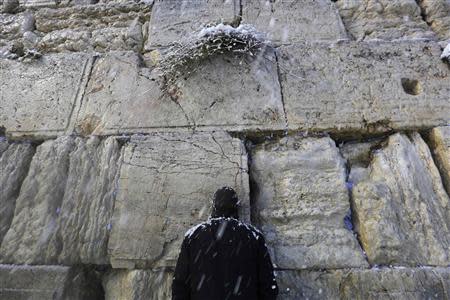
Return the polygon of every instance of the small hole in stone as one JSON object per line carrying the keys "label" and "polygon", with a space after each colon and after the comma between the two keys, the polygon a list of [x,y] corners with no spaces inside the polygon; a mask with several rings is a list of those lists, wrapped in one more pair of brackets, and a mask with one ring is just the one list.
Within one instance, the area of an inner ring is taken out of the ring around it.
{"label": "small hole in stone", "polygon": [[407,94],[413,95],[417,95],[421,93],[421,90],[422,92],[421,86],[418,80],[406,78],[401,78],[401,83],[404,90]]}

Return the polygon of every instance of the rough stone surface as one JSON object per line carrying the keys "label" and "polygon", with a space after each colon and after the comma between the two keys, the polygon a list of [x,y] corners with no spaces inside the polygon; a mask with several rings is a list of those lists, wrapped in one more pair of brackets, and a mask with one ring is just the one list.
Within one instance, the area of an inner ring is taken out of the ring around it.
{"label": "rough stone surface", "polygon": [[274,54],[268,50],[267,59],[233,56],[221,56],[207,60],[191,73],[176,82],[179,98],[173,100],[162,87],[163,83],[159,71],[141,66],[139,58],[134,53],[112,53],[97,60],[87,88],[77,123],[77,129],[82,132],[84,127],[92,128],[94,134],[108,134],[142,132],[151,132],[159,129],[176,127],[185,128],[196,127],[200,130],[216,130],[218,127],[235,131],[254,129],[285,129],[280,87],[277,76]]}
{"label": "rough stone surface", "polygon": [[356,1],[350,0],[338,0],[336,3],[348,33],[355,39],[359,40],[376,39],[393,40],[400,39],[435,38],[434,34],[423,20],[421,16],[421,10],[415,0],[399,0],[395,1],[389,0],[379,0],[375,1],[369,0],[360,0]]}
{"label": "rough stone surface", "polygon": [[90,56],[82,54],[72,54],[70,55],[50,55],[29,63],[23,63],[4,59],[0,59],[0,104],[0,126],[5,127],[8,134],[19,135],[52,136],[63,133],[69,123],[69,119],[80,92],[83,88],[83,77],[91,62]]}
{"label": "rough stone surface", "polygon": [[402,265],[406,266],[427,265],[438,265],[447,266],[450,262],[450,200],[443,187],[438,170],[434,163],[429,149],[418,133],[414,133],[409,136],[398,134],[390,136],[385,147],[374,152],[369,166],[368,179],[358,182],[353,189],[353,209],[358,235],[370,263],[380,265]]}
{"label": "rough stone surface", "polygon": [[199,31],[206,25],[214,25],[220,23],[234,23],[238,20],[239,8],[239,0],[233,0],[226,1],[220,0],[187,0],[183,1],[173,0],[166,0],[162,1],[156,1],[153,8],[149,25],[149,38],[145,48],[148,50],[160,47],[167,46],[173,42],[176,42],[197,31]]}
{"label": "rough stone surface", "polygon": [[104,277],[103,284],[105,291],[105,299],[108,300],[124,299],[131,300],[138,300],[143,299],[154,300],[171,299],[171,287],[173,274],[169,272],[145,270],[113,270]]}
{"label": "rough stone surface", "polygon": [[441,39],[450,39],[450,0],[417,0],[421,8],[426,21],[437,35]]}
{"label": "rough stone surface", "polygon": [[4,152],[0,150],[0,244],[10,225],[14,214],[15,202],[20,190],[22,182],[27,174],[28,168],[34,153],[34,148],[31,144],[23,143],[16,143],[10,145]]}
{"label": "rough stone surface", "polygon": [[348,132],[354,136],[360,133],[371,133],[402,129],[425,128],[447,124],[450,116],[450,102],[448,98],[450,87],[448,81],[450,70],[446,64],[439,59],[441,49],[435,42],[347,42],[332,44],[307,43],[281,47],[280,63],[282,87],[289,129],[302,129]]}
{"label": "rough stone surface", "polygon": [[376,268],[378,269],[360,270],[356,269],[319,271],[277,271],[277,278],[280,289],[280,299],[355,299],[361,300],[378,299],[399,299],[403,300],[416,299],[447,299],[450,288],[450,272],[449,268]]}
{"label": "rough stone surface", "polygon": [[37,49],[42,52],[87,51],[93,51],[102,52],[112,50],[133,50],[138,52],[142,51],[144,41],[147,37],[144,33],[142,26],[149,20],[150,14],[151,6],[141,3],[129,2],[120,3],[108,3],[93,5],[79,6],[75,6],[63,8],[47,8],[36,11],[36,30],[42,37],[37,46]]}
{"label": "rough stone surface", "polygon": [[17,300],[40,300],[45,299],[64,300],[68,299],[73,300],[98,299],[102,299],[102,290],[98,281],[88,272],[80,268],[74,268],[62,266],[29,266],[7,265],[0,265],[0,299]]}
{"label": "rough stone surface", "polygon": [[440,171],[443,183],[449,196],[450,194],[450,126],[446,126],[444,127],[437,127],[432,129],[430,136],[432,151],[437,166]]}
{"label": "rough stone surface", "polygon": [[225,133],[208,133],[188,134],[173,133],[169,134],[157,134],[143,137],[133,136],[125,148],[119,183],[119,189],[114,212],[113,227],[108,247],[110,251],[112,267],[142,267],[167,265],[174,266],[184,234],[190,227],[207,219],[214,191],[223,186],[231,186],[237,190],[242,206],[241,217],[245,220],[249,220],[249,199],[247,165],[247,159],[245,149],[240,141],[232,138]]}
{"label": "rough stone surface", "polygon": [[344,161],[333,141],[329,138],[312,138],[298,139],[289,137],[277,142],[265,144],[256,148],[252,154],[251,177],[255,181],[254,206],[257,222],[265,235],[268,246],[272,249],[274,262],[279,268],[288,269],[362,267],[368,265],[353,233],[344,226],[344,219],[350,208],[349,197],[345,182],[346,176]]}
{"label": "rough stone surface", "polygon": [[3,240],[0,250],[0,260],[7,263],[48,264],[60,263],[67,264],[87,263],[108,264],[108,259],[106,250],[108,234],[113,208],[113,196],[119,158],[119,145],[113,137],[102,141],[95,137],[86,140],[68,137],[63,137],[53,141],[47,141],[38,147],[31,163],[29,172],[23,183],[17,200],[13,219],[10,227]]}
{"label": "rough stone surface", "polygon": [[328,40],[332,41],[347,38],[346,32],[334,3],[328,0],[308,1],[276,0],[277,1],[255,0],[242,0],[243,12],[243,22],[252,24],[258,30],[267,34],[268,39],[277,44],[284,44],[306,40],[311,41]]}

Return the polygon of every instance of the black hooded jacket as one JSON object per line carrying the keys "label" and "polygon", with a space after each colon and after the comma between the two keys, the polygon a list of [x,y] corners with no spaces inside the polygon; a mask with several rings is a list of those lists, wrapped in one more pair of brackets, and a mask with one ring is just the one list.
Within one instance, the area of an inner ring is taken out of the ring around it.
{"label": "black hooded jacket", "polygon": [[234,299],[251,300],[255,299],[263,300],[276,299],[278,288],[275,280],[272,263],[262,234],[252,226],[243,223],[233,218],[220,217],[211,219],[192,228],[186,233],[176,267],[172,289],[172,300],[218,300],[222,299],[230,300]]}

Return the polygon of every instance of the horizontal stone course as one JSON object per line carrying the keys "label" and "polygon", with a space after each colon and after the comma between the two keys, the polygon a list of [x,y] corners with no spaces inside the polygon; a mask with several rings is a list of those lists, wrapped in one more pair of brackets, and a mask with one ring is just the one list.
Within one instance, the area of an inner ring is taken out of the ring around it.
{"label": "horizontal stone course", "polygon": [[308,130],[347,133],[354,136],[363,133],[370,134],[398,130],[427,128],[447,124],[450,119],[450,102],[448,98],[450,87],[448,81],[450,70],[446,64],[440,60],[441,49],[438,44],[431,42],[408,41],[402,42],[378,42],[304,43],[280,47],[279,56],[282,89],[289,128],[293,130]]}
{"label": "horizontal stone course", "polygon": [[240,2],[237,0],[224,1],[220,0],[186,0],[182,1],[174,0],[167,0],[163,1],[156,1],[153,8],[148,30],[149,34],[148,40],[145,46],[145,50],[151,50],[155,48],[164,47],[181,40],[200,31],[204,27],[208,25],[215,25],[219,23],[226,23],[230,24],[238,22],[238,18]]}
{"label": "horizontal stone course", "polygon": [[[238,131],[280,129],[285,129],[285,123],[274,53],[268,48],[266,59],[226,55],[207,59],[194,69],[190,70],[190,74],[185,74],[174,83],[178,98],[172,99],[169,91],[164,88],[164,82],[159,70],[143,67],[139,57],[132,53],[115,52],[97,59],[86,89],[76,126],[78,131],[85,134],[101,134],[140,133],[178,129],[196,128],[201,131],[226,130]],[[86,127],[91,129],[86,132]]]}

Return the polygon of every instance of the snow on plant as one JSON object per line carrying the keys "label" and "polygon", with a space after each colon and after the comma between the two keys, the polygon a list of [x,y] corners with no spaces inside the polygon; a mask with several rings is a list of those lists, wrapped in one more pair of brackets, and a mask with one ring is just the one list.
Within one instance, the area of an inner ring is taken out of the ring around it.
{"label": "snow on plant", "polygon": [[240,55],[244,55],[255,56],[269,44],[269,41],[264,38],[264,35],[256,31],[254,27],[246,24],[236,28],[221,23],[217,25],[204,28],[199,32],[194,35],[189,37],[185,42],[174,44],[168,51],[159,65],[159,69],[164,80],[164,90],[176,101],[178,97],[178,93],[175,82],[178,78],[188,75],[194,71],[197,66],[199,66],[201,61],[220,54],[232,53]]}

